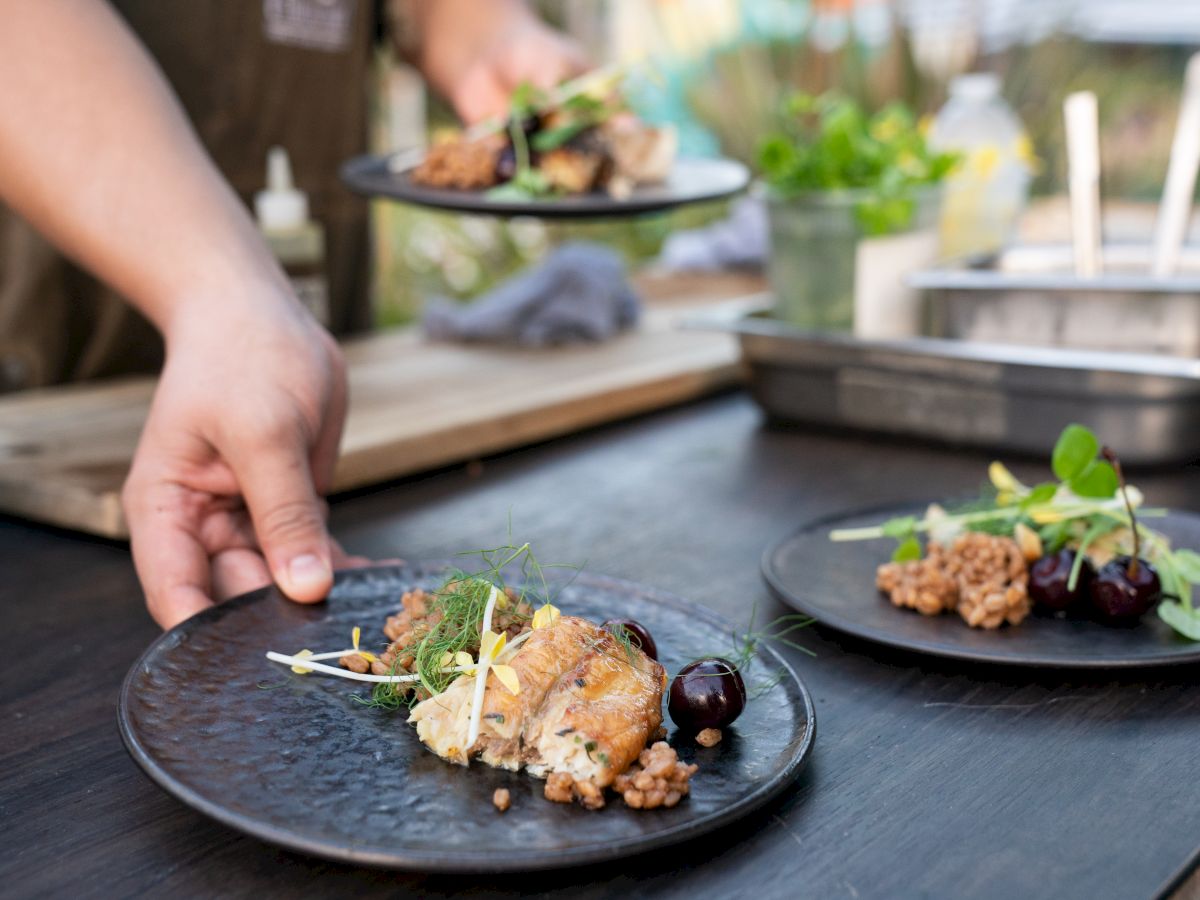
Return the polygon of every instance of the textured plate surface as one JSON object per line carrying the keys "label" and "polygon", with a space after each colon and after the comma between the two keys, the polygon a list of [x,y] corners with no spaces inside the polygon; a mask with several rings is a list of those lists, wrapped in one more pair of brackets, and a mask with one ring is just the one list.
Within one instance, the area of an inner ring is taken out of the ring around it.
{"label": "textured plate surface", "polygon": [[352,190],[370,196],[382,196],[417,205],[466,213],[507,216],[525,215],[546,218],[612,217],[664,210],[693,203],[724,198],[742,191],[749,182],[749,170],[739,162],[726,159],[685,158],[677,160],[667,181],[662,184],[637,187],[628,198],[617,200],[602,192],[527,201],[489,199],[484,191],[466,191],[425,187],[414,183],[406,172],[390,172],[385,157],[361,156],[345,162],[341,171],[342,178]]}
{"label": "textured plate surface", "polygon": [[[811,749],[816,729],[812,701],[798,678],[773,650],[763,647],[749,674],[763,680],[782,670],[781,681],[751,704],[718,746],[706,750],[672,732],[668,738],[684,760],[699,762],[690,797],[673,809],[638,812],[617,801],[597,813],[545,801],[540,780],[475,764],[467,770],[444,762],[422,746],[402,714],[359,707],[349,697],[365,687],[345,680],[315,675],[299,676],[263,657],[266,650],[334,650],[346,644],[353,625],[363,626],[364,647],[383,643],[382,620],[398,608],[401,592],[415,586],[434,587],[442,582],[443,565],[364,568],[339,574],[329,601],[312,607],[288,603],[272,589],[259,590],[204,612],[161,637],[130,670],[118,707],[121,733],[133,757],[156,782],[190,806],[251,835],[308,853],[381,866],[448,872],[489,872],[549,868],[608,860],[681,841],[721,826],[766,803],[792,783]],[[565,612],[593,618],[634,617],[650,628],[669,674],[690,658],[720,650],[728,643],[731,624],[704,608],[675,597],[600,576],[583,574],[555,600]],[[491,806],[492,791],[503,786],[511,790],[512,808],[502,816]]]}
{"label": "textured plate surface", "polygon": [[[762,569],[769,586],[783,602],[832,628],[879,643],[933,655],[998,664],[1062,668],[1104,668],[1156,666],[1200,662],[1200,643],[1184,639],[1151,612],[1132,628],[1113,628],[1083,619],[1064,619],[1032,615],[1018,626],[991,631],[967,628],[956,613],[929,618],[894,606],[874,588],[876,566],[888,559],[895,542],[890,540],[832,543],[827,536],[834,529],[878,524],[890,516],[923,512],[924,506],[878,509],[830,517],[811,523],[766,551]],[[1165,518],[1154,519],[1151,526],[1169,536],[1174,546],[1200,548],[1200,516],[1174,511]]]}

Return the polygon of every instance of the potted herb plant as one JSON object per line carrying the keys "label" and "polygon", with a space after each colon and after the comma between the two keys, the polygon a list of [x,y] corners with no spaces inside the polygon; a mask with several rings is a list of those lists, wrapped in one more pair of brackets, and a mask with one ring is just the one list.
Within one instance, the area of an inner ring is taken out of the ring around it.
{"label": "potted herb plant", "polygon": [[[856,271],[863,239],[897,235],[936,225],[941,182],[956,163],[956,155],[931,151],[908,108],[895,103],[870,116],[855,102],[833,94],[818,95],[796,94],[786,99],[781,127],[761,142],[759,160],[767,191],[771,246],[768,267],[779,317],[806,328],[865,331],[855,323]],[[893,242],[894,250],[884,258],[888,268],[915,262],[907,247]],[[875,282],[900,284],[903,271],[880,272],[878,263],[870,267]]]}

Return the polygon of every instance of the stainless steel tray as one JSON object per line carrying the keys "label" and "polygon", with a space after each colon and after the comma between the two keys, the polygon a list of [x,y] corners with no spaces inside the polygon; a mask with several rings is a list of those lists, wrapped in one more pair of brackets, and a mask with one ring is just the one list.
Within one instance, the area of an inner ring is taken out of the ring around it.
{"label": "stainless steel tray", "polygon": [[1200,361],[1175,357],[977,343],[931,338],[865,342],[843,334],[809,332],[760,315],[749,315],[729,325],[739,336],[753,396],[768,414],[779,419],[1038,454],[1048,452],[1065,423],[1080,422],[1100,433],[1131,464],[1173,463],[1200,455]]}
{"label": "stainless steel tray", "polygon": [[983,267],[955,264],[912,274],[907,284],[923,291],[929,314],[929,335],[963,340],[1126,352],[1159,353],[1193,357],[1200,355],[1200,263],[1195,248],[1186,248],[1180,259],[1180,273],[1168,279],[1156,279],[1149,274],[1151,249],[1148,245],[1117,245],[1104,247],[1105,273],[1096,278],[1081,278],[1072,273],[1072,254],[1070,246],[1040,245],[1013,248]]}

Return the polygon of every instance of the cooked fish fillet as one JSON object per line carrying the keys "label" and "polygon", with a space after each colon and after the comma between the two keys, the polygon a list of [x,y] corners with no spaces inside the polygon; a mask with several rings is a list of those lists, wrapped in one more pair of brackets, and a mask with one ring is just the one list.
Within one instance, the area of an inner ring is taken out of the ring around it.
{"label": "cooked fish fillet", "polygon": [[466,747],[476,678],[469,676],[457,678],[447,690],[418,704],[411,712],[409,722],[416,724],[419,738],[437,754],[450,761],[464,765],[478,753],[488,765],[514,770],[521,767],[521,738],[528,719],[541,705],[547,693],[561,674],[574,666],[588,648],[597,628],[585,620],[572,617],[562,617],[551,626],[533,632],[508,663],[517,673],[520,690],[515,696],[493,675],[489,675],[478,739],[472,747]]}
{"label": "cooked fish fillet", "polygon": [[594,631],[587,650],[572,669],[563,674],[545,698],[535,717],[526,726],[523,743],[526,766],[531,773],[543,778],[552,772],[567,772],[577,780],[589,780],[602,789],[634,761],[662,722],[661,700],[667,677],[662,666],[636,649],[627,647],[607,632],[593,626]]}

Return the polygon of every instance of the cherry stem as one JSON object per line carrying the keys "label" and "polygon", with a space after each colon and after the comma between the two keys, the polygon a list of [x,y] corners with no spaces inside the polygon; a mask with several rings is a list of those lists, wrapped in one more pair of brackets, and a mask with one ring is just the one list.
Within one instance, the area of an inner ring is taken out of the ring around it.
{"label": "cherry stem", "polygon": [[1133,541],[1133,552],[1131,560],[1127,568],[1127,573],[1130,579],[1136,578],[1140,559],[1140,544],[1138,528],[1133,508],[1128,495],[1126,483],[1119,458],[1108,446],[1102,448],[1102,456],[1112,465],[1118,480],[1120,491],[1130,519]]}

